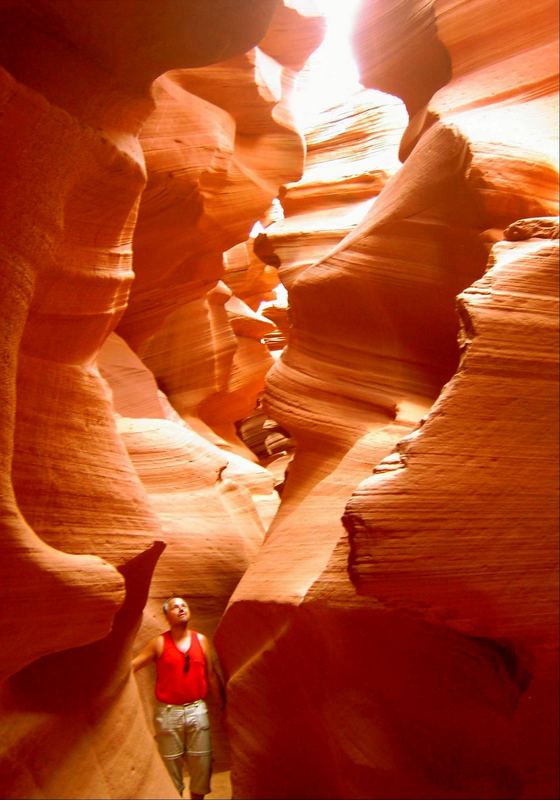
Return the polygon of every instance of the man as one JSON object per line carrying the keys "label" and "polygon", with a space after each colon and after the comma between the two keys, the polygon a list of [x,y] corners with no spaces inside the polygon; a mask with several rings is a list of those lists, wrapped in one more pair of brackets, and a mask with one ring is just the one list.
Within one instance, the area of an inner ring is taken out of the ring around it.
{"label": "man", "polygon": [[157,662],[155,692],[157,700],[154,721],[159,751],[175,785],[182,797],[183,789],[183,762],[186,757],[190,781],[190,797],[194,800],[201,800],[210,790],[210,781],[212,757],[210,731],[207,707],[205,701],[208,688],[223,703],[222,687],[212,662],[210,647],[207,638],[188,627],[191,614],[187,603],[182,597],[172,597],[163,603],[163,612],[170,626],[169,630],[151,640],[146,646],[131,662],[134,673],[153,661]]}

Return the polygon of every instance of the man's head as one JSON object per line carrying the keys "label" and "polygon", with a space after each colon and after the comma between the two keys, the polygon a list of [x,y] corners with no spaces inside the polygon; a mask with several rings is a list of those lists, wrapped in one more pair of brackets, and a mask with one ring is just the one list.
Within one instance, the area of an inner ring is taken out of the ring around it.
{"label": "man's head", "polygon": [[163,604],[163,611],[170,624],[186,624],[189,620],[191,615],[189,607],[186,601],[180,597],[170,597]]}

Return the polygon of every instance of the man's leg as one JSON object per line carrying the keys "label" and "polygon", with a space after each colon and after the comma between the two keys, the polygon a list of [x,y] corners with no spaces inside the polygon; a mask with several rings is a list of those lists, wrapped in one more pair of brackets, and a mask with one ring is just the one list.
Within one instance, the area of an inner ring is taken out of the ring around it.
{"label": "man's leg", "polygon": [[210,790],[210,781],[212,765],[212,755],[210,730],[207,707],[203,700],[189,709],[186,716],[186,758],[190,781],[189,787],[192,800],[201,800]]}
{"label": "man's leg", "polygon": [[186,758],[190,781],[189,785],[191,800],[201,800],[210,790],[210,781],[212,762],[212,753],[201,755],[195,755],[187,754]]}
{"label": "man's leg", "polygon": [[179,707],[157,703],[154,723],[158,748],[163,761],[178,792],[182,796],[184,788],[183,769],[184,760],[183,719],[183,709]]}
{"label": "man's leg", "polygon": [[162,759],[169,773],[171,778],[179,793],[182,797],[184,789],[183,768],[183,757],[171,758],[162,755]]}

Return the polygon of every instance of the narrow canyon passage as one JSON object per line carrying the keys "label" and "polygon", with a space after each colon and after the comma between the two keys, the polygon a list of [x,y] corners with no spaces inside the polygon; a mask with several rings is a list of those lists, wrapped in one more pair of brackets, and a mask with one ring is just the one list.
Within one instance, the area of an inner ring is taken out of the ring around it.
{"label": "narrow canyon passage", "polygon": [[165,627],[161,604],[169,596],[189,599],[193,627],[213,641],[228,690],[225,716],[209,697],[216,774],[208,798],[252,800],[311,798],[513,798],[541,800],[558,796],[558,10],[552,1],[498,3],[439,0],[159,0],[0,0],[0,237],[2,501],[0,796],[7,798],[167,798],[177,796],[154,742],[154,666],[132,675],[131,658]]}

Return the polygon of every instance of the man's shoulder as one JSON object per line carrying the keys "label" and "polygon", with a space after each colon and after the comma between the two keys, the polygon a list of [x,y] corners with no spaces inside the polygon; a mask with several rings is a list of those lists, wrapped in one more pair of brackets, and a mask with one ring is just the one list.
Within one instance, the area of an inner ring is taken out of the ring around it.
{"label": "man's shoulder", "polygon": [[166,631],[159,634],[154,637],[150,642],[152,648],[158,657],[160,656],[163,650],[165,641],[165,634],[169,632]]}
{"label": "man's shoulder", "polygon": [[203,634],[197,631],[191,631],[191,633],[195,635],[194,637],[198,642],[200,649],[206,658],[209,654],[209,645],[207,637]]}

